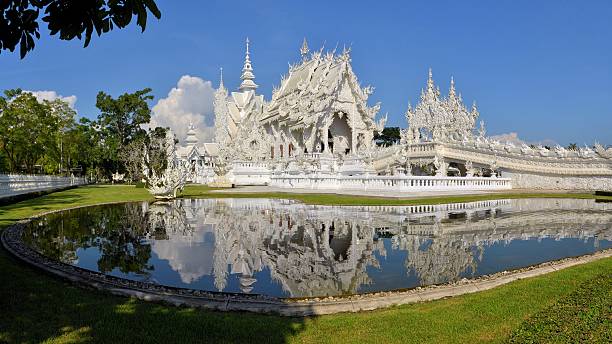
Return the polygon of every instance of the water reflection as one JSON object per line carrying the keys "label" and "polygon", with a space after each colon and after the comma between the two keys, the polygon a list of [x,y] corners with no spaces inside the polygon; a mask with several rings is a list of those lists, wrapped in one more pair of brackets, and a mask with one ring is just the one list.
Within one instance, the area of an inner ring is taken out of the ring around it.
{"label": "water reflection", "polygon": [[70,264],[123,277],[197,289],[268,294],[278,296],[319,296],[394,289],[441,283],[524,266],[612,247],[612,204],[596,203],[591,200],[554,200],[548,199],[504,200],[429,206],[383,207],[344,207],[312,206],[285,200],[257,199],[208,199],[204,200],[178,200],[166,203],[135,203],[90,207],[46,216],[31,226],[25,237],[26,241],[43,253]]}

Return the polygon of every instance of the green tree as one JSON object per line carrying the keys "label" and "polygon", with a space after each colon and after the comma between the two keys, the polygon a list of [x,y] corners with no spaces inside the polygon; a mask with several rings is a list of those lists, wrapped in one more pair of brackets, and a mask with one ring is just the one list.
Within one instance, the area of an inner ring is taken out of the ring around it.
{"label": "green tree", "polygon": [[381,133],[376,132],[374,135],[374,140],[376,141],[377,145],[388,146],[399,143],[401,138],[400,131],[400,127],[385,127]]}
{"label": "green tree", "polygon": [[13,51],[19,45],[21,59],[35,47],[35,38],[40,39],[39,22],[40,13],[44,10],[42,21],[46,23],[51,35],[59,34],[59,38],[63,40],[81,39],[85,37],[84,46],[88,47],[93,31],[99,36],[112,30],[116,27],[121,29],[129,25],[133,17],[136,16],[136,23],[144,33],[149,12],[158,19],[161,18],[161,14],[154,0],[1,0],[0,5],[0,53],[4,50]]}
{"label": "green tree", "polygon": [[570,143],[567,147],[568,150],[578,150],[578,147],[576,143]]}
{"label": "green tree", "polygon": [[99,167],[102,155],[101,136],[100,132],[97,128],[97,124],[86,118],[82,118],[76,123],[64,134],[63,141],[63,145],[64,163],[67,168],[81,168],[83,174],[93,177],[93,172]]}
{"label": "green tree", "polygon": [[130,149],[129,144],[134,141],[143,139],[147,136],[145,131],[141,126],[149,123],[151,115],[151,111],[147,102],[153,99],[150,87],[133,93],[126,93],[115,99],[109,95],[103,92],[98,92],[96,105],[101,112],[97,120],[101,133],[101,141],[103,148],[102,158],[104,161],[104,168],[109,172],[116,170],[122,169],[126,166],[126,162],[120,160],[120,153],[126,149]]}
{"label": "green tree", "polygon": [[11,172],[25,171],[30,173],[34,171],[35,165],[41,160],[53,160],[53,156],[58,157],[61,149],[61,136],[65,129],[70,126],[74,119],[75,113],[67,104],[60,100],[39,102],[32,94],[17,89],[4,91],[5,97],[0,97],[0,147],[6,159]]}

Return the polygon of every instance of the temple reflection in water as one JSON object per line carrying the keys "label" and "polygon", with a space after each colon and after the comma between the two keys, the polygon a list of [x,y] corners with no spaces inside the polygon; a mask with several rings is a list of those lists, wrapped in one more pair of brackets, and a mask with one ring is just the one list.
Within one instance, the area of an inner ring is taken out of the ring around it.
{"label": "temple reflection in water", "polygon": [[[79,221],[81,229],[93,225],[97,230],[87,229],[87,239],[74,233],[55,240],[64,243],[78,240],[76,254],[63,252],[60,258],[73,264],[130,278],[146,278],[158,283],[192,288],[298,297],[346,294],[437,284],[539,263],[548,260],[583,254],[612,246],[612,204],[596,203],[592,200],[550,199],[501,200],[426,206],[365,206],[343,207],[305,205],[294,201],[267,199],[187,199],[165,203],[112,205],[120,214],[114,214],[124,230],[133,231],[133,240],[119,239],[105,230],[111,226],[107,221],[84,225]],[[87,266],[86,259],[91,247],[97,247],[97,266]],[[36,229],[53,227],[54,220],[49,218]],[[91,217],[91,213],[72,212],[64,216]],[[33,241],[39,250],[44,251],[40,236]],[[109,248],[114,242],[125,249]],[[135,254],[142,259],[141,264],[135,264]]]}
{"label": "temple reflection in water", "polygon": [[408,271],[414,271],[423,285],[453,281],[467,273],[474,274],[486,247],[499,242],[508,243],[515,239],[544,238],[591,238],[612,240],[612,214],[604,204],[598,205],[586,200],[506,200],[444,205],[396,207],[343,207],[311,206],[290,201],[263,199],[178,200],[169,204],[154,204],[149,207],[148,212],[166,214],[184,212],[184,219],[179,216],[173,231],[167,233],[172,240],[154,241],[153,250],[161,259],[167,259],[186,284],[204,275],[214,275],[216,288],[221,291],[225,289],[228,274],[239,274],[241,291],[250,293],[255,282],[254,274],[266,267],[289,295],[298,296],[331,295],[357,292],[360,286],[370,284],[366,268],[380,266],[379,260],[388,255],[382,237],[390,237],[392,250],[408,251],[404,264]]}

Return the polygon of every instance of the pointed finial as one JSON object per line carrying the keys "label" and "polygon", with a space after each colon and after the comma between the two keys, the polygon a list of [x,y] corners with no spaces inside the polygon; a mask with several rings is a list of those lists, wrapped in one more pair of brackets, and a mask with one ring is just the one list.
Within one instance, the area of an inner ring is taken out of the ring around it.
{"label": "pointed finial", "polygon": [[242,82],[239,88],[240,91],[245,91],[254,90],[259,86],[253,81],[255,78],[253,71],[252,64],[250,58],[250,53],[249,49],[250,41],[247,36],[246,43],[246,51],[244,65],[242,71],[241,78]]}
{"label": "pointed finial", "polygon": [[432,68],[429,68],[428,77],[427,85],[427,89],[430,91],[434,91],[434,84],[433,79]]}
{"label": "pointed finial", "polygon": [[220,89],[224,88],[223,73],[223,67],[220,67],[220,74],[219,89]]}
{"label": "pointed finial", "polygon": [[306,38],[304,37],[302,46],[300,50],[301,55],[304,60],[309,52],[309,49]]}
{"label": "pointed finial", "polygon": [[453,96],[454,98],[456,93],[455,90],[455,85],[454,78],[455,77],[451,76],[450,86],[449,95],[452,99]]}

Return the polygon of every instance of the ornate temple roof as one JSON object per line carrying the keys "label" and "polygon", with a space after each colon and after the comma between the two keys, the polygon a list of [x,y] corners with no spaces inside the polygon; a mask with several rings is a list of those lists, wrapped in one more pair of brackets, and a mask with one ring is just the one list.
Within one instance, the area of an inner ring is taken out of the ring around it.
{"label": "ornate temple roof", "polygon": [[262,120],[267,121],[277,120],[290,122],[290,125],[310,124],[314,121],[310,117],[320,114],[330,109],[334,103],[355,103],[364,121],[368,126],[375,126],[374,119],[381,105],[377,104],[371,108],[367,106],[368,97],[373,91],[372,87],[361,88],[357,78],[351,67],[350,49],[344,49],[342,53],[338,55],[333,52],[323,53],[322,50],[315,52],[308,56],[308,47],[305,40],[301,49],[302,61],[296,65],[290,66],[288,75],[282,78],[280,86],[273,91],[272,98],[265,111]]}
{"label": "ornate temple roof", "polygon": [[410,127],[402,133],[404,142],[415,142],[422,138],[439,140],[468,138],[473,136],[473,132],[476,128],[476,121],[479,115],[477,108],[474,102],[470,111],[464,104],[461,95],[456,92],[454,78],[451,77],[449,92],[448,97],[441,97],[440,90],[435,84],[433,78],[431,69],[429,69],[427,84],[426,88],[422,90],[419,103],[413,108],[409,105],[406,114],[406,119]]}

